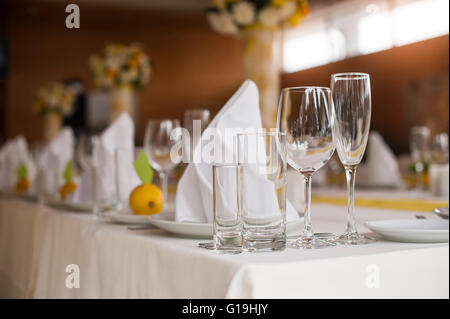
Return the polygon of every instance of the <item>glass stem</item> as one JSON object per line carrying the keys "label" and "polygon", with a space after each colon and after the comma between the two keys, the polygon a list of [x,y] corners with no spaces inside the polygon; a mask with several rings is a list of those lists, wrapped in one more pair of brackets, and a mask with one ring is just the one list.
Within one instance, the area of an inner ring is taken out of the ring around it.
{"label": "glass stem", "polygon": [[350,166],[346,166],[345,169],[347,183],[348,197],[348,203],[347,226],[346,233],[348,234],[352,234],[357,233],[356,224],[355,226],[354,207],[354,195],[355,185],[356,171],[356,167],[357,166],[354,165]]}
{"label": "glass stem", "polygon": [[92,192],[93,198],[93,214],[95,218],[98,218],[99,216],[99,198],[97,182],[97,178],[98,172],[96,167],[92,166],[90,167],[91,173]]}
{"label": "glass stem", "polygon": [[165,203],[166,202],[168,202],[168,174],[161,171],[159,175],[161,183],[161,187]]}
{"label": "glass stem", "polygon": [[305,188],[304,192],[305,198],[305,209],[304,222],[305,227],[303,236],[305,237],[312,238],[313,236],[313,232],[311,222],[311,213],[310,209],[311,203],[311,188],[312,174],[310,173],[304,173],[303,175],[305,184]]}

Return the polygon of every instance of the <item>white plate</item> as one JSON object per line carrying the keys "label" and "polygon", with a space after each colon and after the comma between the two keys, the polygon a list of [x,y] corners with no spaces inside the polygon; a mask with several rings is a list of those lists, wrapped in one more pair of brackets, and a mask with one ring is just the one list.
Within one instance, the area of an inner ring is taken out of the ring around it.
{"label": "white plate", "polygon": [[78,212],[91,213],[93,210],[93,203],[91,202],[83,202],[79,203],[71,202],[67,202],[59,200],[48,200],[50,201],[46,201],[46,204],[55,208],[73,211]]}
{"label": "white plate", "polygon": [[150,224],[150,222],[147,216],[145,215],[137,215],[130,213],[108,212],[106,214],[105,212],[105,217],[109,218],[112,222],[115,222],[121,224]]}
{"label": "white plate", "polygon": [[[160,220],[149,218],[150,223],[159,228],[182,237],[199,238],[211,238],[213,234],[213,225],[208,223],[187,223],[164,220]],[[288,233],[290,232],[299,233],[300,225],[303,221],[303,217],[293,221],[287,222],[286,228]]]}
{"label": "white plate", "polygon": [[406,219],[402,220],[389,220],[369,221],[364,224],[370,229],[376,233],[391,241],[418,243],[434,243],[449,242],[449,220],[417,219]]}

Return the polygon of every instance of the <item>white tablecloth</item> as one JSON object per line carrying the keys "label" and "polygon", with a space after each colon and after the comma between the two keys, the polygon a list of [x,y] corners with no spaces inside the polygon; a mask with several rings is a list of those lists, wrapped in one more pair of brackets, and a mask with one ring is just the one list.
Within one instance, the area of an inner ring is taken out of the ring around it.
{"label": "white tablecloth", "polygon": [[[299,250],[288,248],[283,252],[261,253],[244,253],[237,255],[219,255],[212,251],[196,248],[199,240],[174,237],[160,230],[154,229],[131,231],[124,226],[94,220],[92,215],[66,212],[15,199],[0,198],[0,297],[51,298],[392,298],[449,298],[449,244],[414,244],[380,241],[369,245],[355,246],[344,246],[315,250]],[[341,233],[345,225],[345,207],[314,204],[313,208],[313,226],[315,231]],[[357,213],[359,220],[414,218],[414,212],[392,211],[360,208]],[[78,264],[80,272],[80,288],[67,288],[65,282],[68,275],[65,268],[70,264]],[[438,218],[429,213],[427,218]],[[367,231],[360,225],[360,230]]]}

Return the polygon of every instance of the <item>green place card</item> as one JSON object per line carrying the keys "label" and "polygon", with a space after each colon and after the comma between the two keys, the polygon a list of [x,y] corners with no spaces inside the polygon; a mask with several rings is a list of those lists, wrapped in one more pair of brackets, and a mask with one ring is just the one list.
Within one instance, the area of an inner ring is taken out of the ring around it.
{"label": "green place card", "polygon": [[16,174],[19,180],[24,179],[26,179],[28,175],[28,171],[27,167],[25,163],[21,163],[18,167],[16,171]]}
{"label": "green place card", "polygon": [[68,183],[72,181],[74,176],[74,172],[73,165],[71,161],[68,161],[63,172],[63,177],[65,182]]}
{"label": "green place card", "polygon": [[138,156],[134,163],[134,167],[136,172],[143,184],[148,184],[152,183],[153,179],[153,170],[149,162],[146,154],[145,151],[141,151]]}

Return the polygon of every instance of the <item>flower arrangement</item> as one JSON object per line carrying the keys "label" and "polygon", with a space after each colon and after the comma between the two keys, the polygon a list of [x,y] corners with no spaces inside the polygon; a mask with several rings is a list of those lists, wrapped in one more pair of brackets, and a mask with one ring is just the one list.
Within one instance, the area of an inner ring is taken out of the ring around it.
{"label": "flower arrangement", "polygon": [[151,65],[148,57],[138,44],[125,45],[119,44],[109,44],[101,53],[92,55],[90,59],[90,66],[95,82],[98,87],[108,89],[125,86],[136,88],[142,88],[148,81],[151,71]]}
{"label": "flower arrangement", "polygon": [[212,0],[207,10],[207,17],[212,28],[218,33],[236,35],[243,31],[255,29],[274,29],[287,24],[293,26],[297,25],[300,21],[308,12],[309,8],[306,0]]}
{"label": "flower arrangement", "polygon": [[61,83],[57,82],[51,82],[40,88],[37,92],[34,103],[34,108],[39,114],[55,113],[59,115],[64,117],[70,115],[73,109],[74,102],[75,98],[74,92],[68,87]]}

